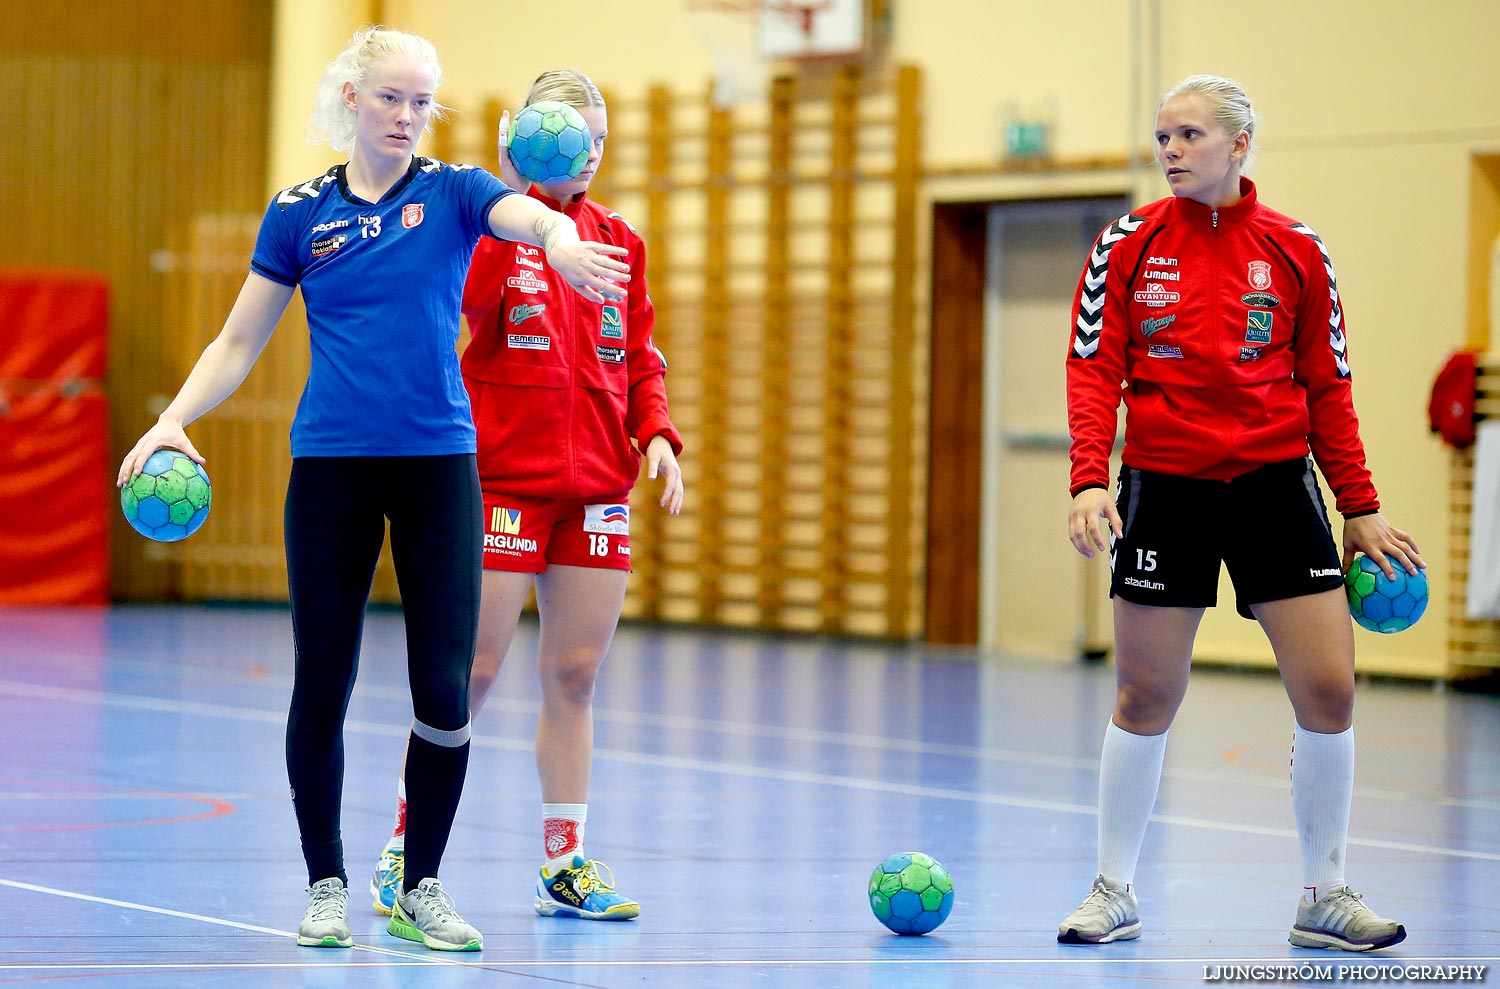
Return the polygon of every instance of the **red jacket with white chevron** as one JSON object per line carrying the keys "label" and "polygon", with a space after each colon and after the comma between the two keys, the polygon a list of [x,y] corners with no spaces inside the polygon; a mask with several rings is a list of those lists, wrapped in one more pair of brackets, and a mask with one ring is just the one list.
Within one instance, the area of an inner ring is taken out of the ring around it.
{"label": "red jacket with white chevron", "polygon": [[528,497],[557,498],[617,497],[630,490],[638,476],[642,450],[657,434],[666,435],[675,453],[682,453],[681,437],[669,418],[664,379],[667,361],[653,343],[654,308],[647,291],[645,243],[621,216],[582,196],[564,205],[531,187],[530,195],[575,220],[580,238],[625,247],[631,272],[627,300],[621,304],[593,303],[579,295],[548,263],[541,248],[483,238],[474,253],[461,304],[473,336],[460,361],[478,432],[478,467],[485,490]]}
{"label": "red jacket with white chevron", "polygon": [[1098,238],[1082,273],[1074,300],[1072,341],[1066,365],[1071,446],[1071,493],[1109,485],[1109,461],[1122,394],[1127,407],[1123,462],[1136,469],[1226,481],[1264,464],[1312,455],[1335,496],[1338,511],[1348,517],[1376,512],[1380,505],[1366,463],[1352,401],[1343,312],[1334,269],[1321,239],[1308,227],[1259,203],[1255,185],[1242,177],[1240,202],[1217,209],[1173,196],[1138,209],[1112,223]]}

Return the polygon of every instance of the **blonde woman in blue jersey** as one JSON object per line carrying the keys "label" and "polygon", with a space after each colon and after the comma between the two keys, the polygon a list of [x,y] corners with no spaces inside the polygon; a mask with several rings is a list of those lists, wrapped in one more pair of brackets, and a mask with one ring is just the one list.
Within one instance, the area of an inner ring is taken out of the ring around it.
{"label": "blonde woman in blue jersey", "polygon": [[[247,278],[219,336],[207,347],[175,398],[122,461],[117,483],[127,483],[157,448],[173,447],[204,463],[184,429],[233,393],[254,365],[297,287],[302,290],[310,333],[311,366],[291,434],[293,464],[286,495],[285,536],[296,653],[285,757],[309,881],[300,946],[352,947],[340,819],[343,766],[342,727],[356,672],[363,614],[387,522],[405,614],[413,711],[405,775],[411,806],[407,830],[405,879],[387,931],[438,950],[478,950],[482,934],[462,919],[437,876],[466,772],[470,739],[468,684],[475,648],[481,566],[481,500],[475,460],[475,433],[456,353],[462,287],[474,245],[484,235],[540,246],[568,284],[591,301],[619,301],[629,276],[621,248],[580,240],[572,219],[512,190],[484,170],[415,156],[415,148],[439,107],[435,95],[443,76],[432,44],[414,35],[374,27],[361,30],[325,71],[312,127],[349,161],[277,195],[265,213]],[[423,485],[391,484],[390,477],[419,475]]]}

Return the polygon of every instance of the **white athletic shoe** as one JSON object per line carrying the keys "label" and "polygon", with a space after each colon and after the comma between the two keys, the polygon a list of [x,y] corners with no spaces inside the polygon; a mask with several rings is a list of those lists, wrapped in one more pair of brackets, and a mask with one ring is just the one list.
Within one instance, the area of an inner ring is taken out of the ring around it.
{"label": "white athletic shoe", "polygon": [[482,949],[482,937],[479,931],[464,921],[457,911],[452,899],[436,878],[424,878],[415,889],[397,896],[387,931],[394,936],[422,943],[433,950],[466,951]]}
{"label": "white athletic shoe", "polygon": [[307,888],[309,902],[299,928],[297,943],[301,946],[332,947],[353,947],[353,939],[347,918],[348,892],[342,880],[337,877],[331,877],[320,881]]}
{"label": "white athletic shoe", "polygon": [[1342,883],[1327,888],[1311,903],[1305,895],[1299,899],[1296,920],[1287,939],[1291,944],[1303,947],[1355,951],[1377,950],[1399,943],[1407,937],[1404,926],[1394,921],[1379,916],[1362,902],[1362,896]]}
{"label": "white athletic shoe", "polygon": [[1057,940],[1061,943],[1078,944],[1101,944],[1114,941],[1138,938],[1141,930],[1137,900],[1129,884],[1122,887],[1111,884],[1104,875],[1095,878],[1092,889],[1080,906],[1060,924]]}

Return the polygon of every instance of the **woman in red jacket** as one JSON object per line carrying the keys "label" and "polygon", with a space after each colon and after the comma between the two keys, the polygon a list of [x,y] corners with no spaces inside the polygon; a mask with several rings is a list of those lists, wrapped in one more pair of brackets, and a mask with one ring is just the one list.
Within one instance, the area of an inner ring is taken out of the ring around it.
{"label": "woman in red jacket", "polygon": [[[1082,906],[1060,924],[1058,941],[1096,944],[1140,936],[1133,875],[1159,783],[1167,731],[1186,691],[1194,637],[1205,608],[1215,604],[1221,560],[1230,570],[1240,614],[1258,621],[1269,637],[1295,716],[1292,792],[1302,851],[1304,891],[1289,938],[1294,945],[1352,950],[1383,948],[1404,939],[1404,927],[1374,914],[1343,881],[1353,774],[1354,642],[1340,576],[1358,552],[1370,555],[1392,576],[1387,554],[1412,574],[1424,565],[1412,538],[1385,521],[1368,471],[1351,397],[1342,308],[1332,262],[1313,230],[1263,205],[1242,170],[1253,145],[1255,115],[1242,88],[1226,78],[1193,75],[1163,95],[1156,121],[1157,156],[1173,195],[1123,216],[1100,234],[1079,282],[1067,372],[1072,468],[1069,538],[1086,558],[1109,549],[1118,695],[1103,747],[1100,775],[1099,874]],[[1129,411],[1117,499],[1106,488],[1121,395]],[[1343,522],[1341,559],[1308,456],[1310,452],[1334,494]]]}
{"label": "woman in red jacket", "polygon": [[[478,434],[478,465],[484,501],[484,565],[478,645],[470,686],[471,709],[480,710],[509,648],[525,601],[534,584],[540,618],[539,665],[543,699],[536,739],[536,761],[541,782],[544,851],[534,905],[539,914],[623,921],[639,916],[639,904],[615,891],[607,870],[584,854],[583,841],[593,740],[593,686],[620,617],[630,568],[629,499],[644,454],[648,478],[664,481],[659,504],[674,516],[682,507],[681,440],[668,415],[664,378],[667,362],[652,341],[654,309],[646,288],[644,243],[625,219],[586,197],[603,154],[609,122],[601,93],[583,73],[559,69],[539,76],[524,101],[556,100],[576,107],[591,129],[593,152],[576,178],[529,188],[530,196],[575,220],[581,237],[626,248],[630,272],[625,301],[590,303],[570,291],[539,249],[486,239],[476,249],[462,301],[473,337],[461,360]],[[385,913],[403,868],[404,787],[399,796],[396,831],[370,882],[375,908]],[[529,186],[502,153],[502,179],[516,190]]]}

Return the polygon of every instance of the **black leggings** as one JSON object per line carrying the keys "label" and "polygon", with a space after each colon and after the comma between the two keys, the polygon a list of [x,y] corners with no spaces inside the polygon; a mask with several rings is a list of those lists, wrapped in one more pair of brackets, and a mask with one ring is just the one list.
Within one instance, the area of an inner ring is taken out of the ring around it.
{"label": "black leggings", "polygon": [[437,873],[462,788],[469,752],[467,737],[442,734],[468,729],[468,685],[475,649],[480,588],[483,513],[475,456],[459,455],[427,457],[304,457],[294,459],[285,505],[285,538],[295,643],[295,675],[286,736],[287,768],[310,884],[335,875],[347,882],[339,824],[344,762],[343,725],[356,675],[364,611],[389,518],[393,560],[404,609],[410,686],[415,720],[441,744],[411,735],[405,776],[409,804],[405,860],[409,888]]}

